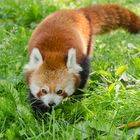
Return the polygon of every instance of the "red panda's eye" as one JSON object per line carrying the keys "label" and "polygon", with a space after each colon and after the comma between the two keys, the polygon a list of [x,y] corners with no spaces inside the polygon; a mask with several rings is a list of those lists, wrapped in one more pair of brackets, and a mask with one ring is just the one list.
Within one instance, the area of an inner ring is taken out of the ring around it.
{"label": "red panda's eye", "polygon": [[48,93],[46,89],[42,89],[42,91],[41,89],[42,93],[47,94]]}
{"label": "red panda's eye", "polygon": [[64,91],[60,89],[61,90],[59,90],[55,93],[60,94]]}

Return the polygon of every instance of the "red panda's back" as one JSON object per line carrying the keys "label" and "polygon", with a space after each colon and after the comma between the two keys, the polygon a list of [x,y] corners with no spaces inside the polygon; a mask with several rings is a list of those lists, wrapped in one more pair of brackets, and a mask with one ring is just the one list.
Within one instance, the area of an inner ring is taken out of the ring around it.
{"label": "red panda's back", "polygon": [[32,48],[36,48],[35,47],[39,48],[40,51],[45,58],[46,53],[52,51],[50,52],[56,51],[60,51],[64,53],[67,53],[67,50],[72,47],[72,48],[76,48],[79,53],[77,54],[86,54],[87,50],[87,43],[89,39],[89,24],[86,18],[82,14],[77,11],[73,10],[64,10],[52,14],[45,18],[39,25],[35,30],[32,35],[30,40],[29,49],[29,53],[31,52]]}

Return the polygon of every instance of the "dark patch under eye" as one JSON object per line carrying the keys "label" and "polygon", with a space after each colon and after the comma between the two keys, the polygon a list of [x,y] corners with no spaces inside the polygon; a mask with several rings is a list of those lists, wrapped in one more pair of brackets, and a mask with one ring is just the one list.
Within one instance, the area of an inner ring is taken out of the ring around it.
{"label": "dark patch under eye", "polygon": [[37,92],[37,97],[39,97],[39,98],[45,94],[41,92],[39,92],[38,94]]}
{"label": "dark patch under eye", "polygon": [[60,95],[64,97],[62,98],[65,98],[69,95],[65,92],[64,92]]}

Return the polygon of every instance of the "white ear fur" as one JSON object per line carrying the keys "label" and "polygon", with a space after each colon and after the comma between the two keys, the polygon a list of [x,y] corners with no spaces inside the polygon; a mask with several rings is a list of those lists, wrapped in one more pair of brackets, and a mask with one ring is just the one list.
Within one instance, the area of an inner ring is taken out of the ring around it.
{"label": "white ear fur", "polygon": [[76,62],[76,50],[73,48],[72,48],[68,50],[68,55],[67,66],[70,72],[77,73],[81,71],[82,71],[82,67],[78,64]]}
{"label": "white ear fur", "polygon": [[43,62],[42,56],[41,55],[38,49],[39,48],[34,48],[31,53],[30,56],[30,58],[29,63],[25,65],[24,70],[25,71],[30,71],[38,68]]}

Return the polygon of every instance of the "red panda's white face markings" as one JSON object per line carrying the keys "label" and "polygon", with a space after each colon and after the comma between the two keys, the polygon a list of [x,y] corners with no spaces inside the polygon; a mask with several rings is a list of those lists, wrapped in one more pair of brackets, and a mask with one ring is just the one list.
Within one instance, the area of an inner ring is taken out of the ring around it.
{"label": "red panda's white face markings", "polygon": [[[58,105],[65,97],[72,95],[75,91],[77,87],[76,86],[78,74],[82,69],[76,62],[76,53],[75,49],[70,49],[68,52],[68,57],[66,65],[61,59],[61,56],[58,56],[58,58],[54,60],[53,56],[52,58],[51,56],[49,60],[43,61],[42,57],[38,49],[35,48],[35,51],[34,48],[31,54],[29,64],[28,64],[25,66],[26,70],[27,73],[31,71],[33,72],[30,74],[29,83],[29,87],[31,92],[37,99],[42,100],[45,105],[49,107],[50,105],[50,107]],[[49,62],[50,60],[52,63],[52,64]],[[54,64],[55,62],[55,66],[53,66]]]}
{"label": "red panda's white face markings", "polygon": [[37,71],[33,72],[29,83],[29,87],[31,91],[32,94],[37,98],[42,100],[46,106],[50,106],[49,104],[57,105],[66,97],[71,95],[75,92],[76,88],[75,84],[76,80],[72,73],[67,72],[64,70],[51,71],[47,70],[46,71],[44,75],[44,76],[39,72],[40,70],[39,68]]}

